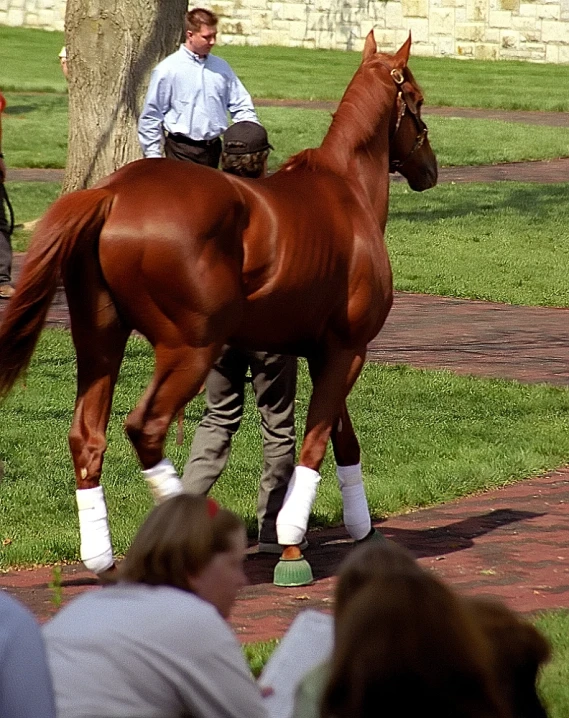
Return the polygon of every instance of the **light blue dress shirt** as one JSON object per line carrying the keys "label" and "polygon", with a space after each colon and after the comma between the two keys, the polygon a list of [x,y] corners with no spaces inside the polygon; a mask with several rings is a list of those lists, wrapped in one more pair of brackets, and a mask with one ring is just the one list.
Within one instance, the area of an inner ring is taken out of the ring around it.
{"label": "light blue dress shirt", "polygon": [[219,137],[228,127],[227,111],[234,121],[250,121],[259,123],[250,95],[226,61],[210,53],[203,59],[182,44],[178,50],[166,58],[153,70],[143,109],[139,119],[138,128],[139,141],[145,157],[161,157],[164,133],[180,133],[194,140],[210,140]]}

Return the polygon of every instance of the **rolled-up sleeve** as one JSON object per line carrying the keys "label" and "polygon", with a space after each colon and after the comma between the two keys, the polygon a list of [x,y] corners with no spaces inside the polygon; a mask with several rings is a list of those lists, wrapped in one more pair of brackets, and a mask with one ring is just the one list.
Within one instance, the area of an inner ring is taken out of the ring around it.
{"label": "rolled-up sleeve", "polygon": [[251,97],[237,76],[233,72],[230,79],[229,92],[228,110],[234,122],[249,121],[260,123],[255,111]]}
{"label": "rolled-up sleeve", "polygon": [[148,90],[138,124],[138,136],[143,155],[148,158],[162,156],[162,146],[164,135],[164,118],[169,108],[171,85],[157,67],[152,73]]}

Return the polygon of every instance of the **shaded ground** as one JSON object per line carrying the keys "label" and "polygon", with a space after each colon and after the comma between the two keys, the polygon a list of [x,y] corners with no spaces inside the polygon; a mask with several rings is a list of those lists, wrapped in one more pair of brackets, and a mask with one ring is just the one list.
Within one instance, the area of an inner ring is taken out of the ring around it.
{"label": "shaded ground", "polygon": [[[465,594],[496,596],[518,611],[569,607],[569,469],[562,469],[543,477],[533,478],[502,489],[375,523],[384,535],[411,549],[421,562]],[[529,382],[569,383],[569,344],[566,309],[520,307],[401,293],[379,338],[369,344],[369,360],[433,368],[443,367],[461,373],[512,378]],[[314,568],[315,584],[298,589],[275,588],[272,583],[272,569],[276,559],[254,555],[253,548],[247,564],[250,585],[239,599],[231,622],[244,642],[280,637],[298,611],[308,607],[330,610],[337,565],[352,547],[342,527],[310,533],[311,545],[305,554]],[[6,573],[0,576],[0,588],[20,597],[43,621],[56,610],[52,599],[60,593],[64,602],[84,590],[100,590],[95,579],[79,565],[64,566],[61,588],[50,589],[51,567]],[[509,180],[544,182],[569,181],[569,159],[473,168],[452,168],[441,171],[441,181],[480,181]],[[437,107],[424,114],[442,114],[569,126],[569,115],[558,113],[508,113]],[[64,296],[58,292],[47,321],[53,326],[67,327],[69,321]],[[10,180],[62,178],[59,170],[8,170]],[[331,103],[310,103],[310,107],[333,110]],[[15,278],[21,266],[23,255],[15,255]],[[270,104],[300,106],[285,101]],[[0,301],[0,315],[7,303]]]}

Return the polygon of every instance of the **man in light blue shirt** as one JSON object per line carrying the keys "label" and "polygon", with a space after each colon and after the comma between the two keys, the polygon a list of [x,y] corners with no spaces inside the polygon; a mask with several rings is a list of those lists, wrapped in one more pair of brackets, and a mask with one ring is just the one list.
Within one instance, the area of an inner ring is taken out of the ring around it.
{"label": "man in light blue shirt", "polygon": [[194,8],[185,14],[185,41],[176,52],[170,55],[153,70],[143,109],[138,124],[139,139],[144,156],[148,158],[162,156],[162,146],[167,157],[191,161],[214,167],[218,166],[221,150],[221,136],[228,127],[227,111],[235,122],[244,121],[259,122],[250,95],[226,61],[209,53],[216,42],[218,18],[211,11],[200,8]]}

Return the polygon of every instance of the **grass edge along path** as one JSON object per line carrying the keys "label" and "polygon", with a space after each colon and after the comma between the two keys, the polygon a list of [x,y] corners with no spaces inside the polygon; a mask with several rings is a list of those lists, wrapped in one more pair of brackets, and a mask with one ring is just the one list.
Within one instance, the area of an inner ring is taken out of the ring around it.
{"label": "grass edge along path", "polygon": [[[348,401],[360,440],[369,503],[373,516],[380,517],[439,503],[500,486],[552,469],[569,461],[569,389],[457,376],[445,371],[422,371],[400,366],[385,367],[368,363]],[[0,487],[0,518],[3,567],[77,560],[77,521],[74,500],[74,484],[67,442],[75,391],[75,360],[68,332],[46,329],[41,339],[24,387],[19,386],[2,406],[3,430],[0,440],[0,458],[5,464],[5,478]],[[116,554],[123,554],[152,502],[123,429],[124,416],[132,409],[149,380],[152,369],[151,350],[144,340],[131,338],[113,404],[103,476]],[[257,413],[249,395],[244,420],[235,440],[228,468],[212,493],[243,516],[252,534],[255,530],[256,498],[262,455]],[[311,526],[330,526],[342,522],[342,507],[330,450],[321,471],[323,478],[311,519]],[[193,431],[203,411],[203,397],[198,397],[188,405],[184,446],[176,446],[172,430],[165,451],[180,471],[187,457]],[[297,407],[298,436],[302,435],[310,388],[305,368],[300,373]],[[37,524],[44,528],[38,537]]]}

